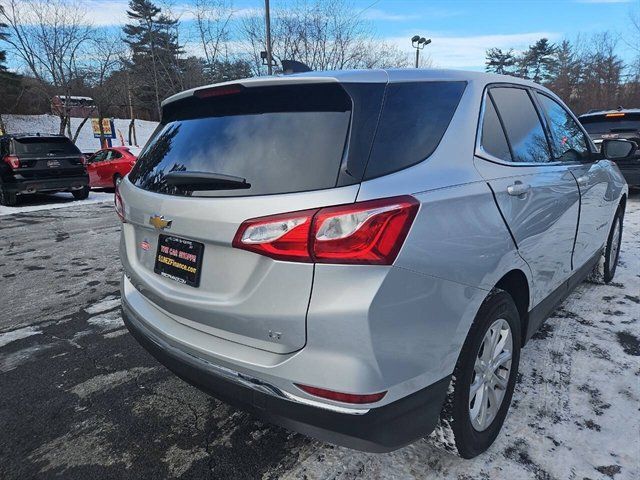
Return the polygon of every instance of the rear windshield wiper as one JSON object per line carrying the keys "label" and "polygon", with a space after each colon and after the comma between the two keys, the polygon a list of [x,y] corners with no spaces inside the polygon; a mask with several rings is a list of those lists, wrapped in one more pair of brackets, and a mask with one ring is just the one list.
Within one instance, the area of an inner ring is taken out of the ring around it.
{"label": "rear windshield wiper", "polygon": [[181,189],[192,191],[215,190],[247,189],[251,187],[251,184],[247,182],[245,178],[221,174],[204,172],[190,171],[170,171],[163,176],[168,185],[177,187]]}

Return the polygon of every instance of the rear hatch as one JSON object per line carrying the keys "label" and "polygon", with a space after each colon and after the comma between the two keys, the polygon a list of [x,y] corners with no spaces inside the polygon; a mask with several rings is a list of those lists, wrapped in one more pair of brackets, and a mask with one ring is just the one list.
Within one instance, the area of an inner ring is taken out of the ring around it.
{"label": "rear hatch", "polygon": [[12,143],[12,154],[19,158],[20,166],[16,173],[20,174],[26,180],[39,179],[73,177],[85,175],[86,170],[82,160],[82,155],[78,148],[67,137],[59,136],[45,137],[41,136],[15,137]]}
{"label": "rear hatch", "polygon": [[[345,165],[353,137],[355,113],[351,96],[336,81],[314,84],[216,87],[200,91],[164,105],[162,122],[143,151],[127,179],[120,185],[120,194],[125,207],[126,221],[123,225],[123,263],[127,273],[141,292],[174,320],[212,335],[277,353],[288,353],[302,348],[306,341],[306,313],[311,293],[314,269],[313,264],[280,261],[231,247],[234,236],[244,220],[280,213],[354,202],[360,179],[349,174]],[[379,109],[384,87],[382,83],[371,101]],[[372,127],[359,129],[373,134],[374,122]]]}
{"label": "rear hatch", "polygon": [[[596,145],[600,148],[602,141],[608,139],[625,139],[633,141],[640,148],[640,111],[616,111],[612,112],[595,114],[588,114],[580,117],[579,119]],[[623,173],[626,171],[636,171],[640,166],[640,158],[635,157],[614,160]]]}
{"label": "rear hatch", "polygon": [[640,112],[622,112],[613,112],[583,115],[579,119],[582,124],[596,144],[599,145],[604,139],[629,139],[634,141],[640,145]]}

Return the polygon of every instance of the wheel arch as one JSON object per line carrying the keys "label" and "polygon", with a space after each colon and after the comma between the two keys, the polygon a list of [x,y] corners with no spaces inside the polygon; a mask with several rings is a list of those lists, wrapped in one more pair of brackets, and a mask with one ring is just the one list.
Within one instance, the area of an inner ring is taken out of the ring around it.
{"label": "wheel arch", "polygon": [[519,313],[521,321],[521,333],[522,335],[521,344],[525,345],[526,334],[528,326],[528,315],[530,304],[530,289],[529,282],[525,273],[519,269],[514,269],[504,274],[494,287],[503,290],[510,294],[514,301]]}

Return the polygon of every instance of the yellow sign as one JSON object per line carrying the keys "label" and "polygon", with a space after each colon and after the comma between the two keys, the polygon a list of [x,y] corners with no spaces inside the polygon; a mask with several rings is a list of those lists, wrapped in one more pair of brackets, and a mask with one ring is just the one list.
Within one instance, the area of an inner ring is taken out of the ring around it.
{"label": "yellow sign", "polygon": [[[111,127],[111,121],[108,119],[103,119],[102,121],[103,133],[106,138],[114,137]],[[92,128],[94,136],[100,136],[100,132],[99,119],[95,118],[91,119]]]}

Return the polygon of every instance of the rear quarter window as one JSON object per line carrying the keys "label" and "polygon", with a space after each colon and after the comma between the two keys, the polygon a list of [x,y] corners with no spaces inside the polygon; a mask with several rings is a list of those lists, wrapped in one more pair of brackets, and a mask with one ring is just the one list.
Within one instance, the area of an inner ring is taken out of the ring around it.
{"label": "rear quarter window", "polygon": [[388,85],[380,120],[372,148],[371,155],[365,173],[365,180],[395,172],[416,164],[424,160],[434,152],[448,127],[466,86],[466,82],[435,82],[396,83]]}

